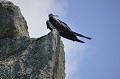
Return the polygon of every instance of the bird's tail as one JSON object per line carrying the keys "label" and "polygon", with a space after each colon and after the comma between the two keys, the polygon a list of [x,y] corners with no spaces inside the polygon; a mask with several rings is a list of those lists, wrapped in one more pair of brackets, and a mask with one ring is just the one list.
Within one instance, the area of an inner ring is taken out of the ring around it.
{"label": "bird's tail", "polygon": [[81,43],[85,43],[85,42],[78,39],[76,41]]}
{"label": "bird's tail", "polygon": [[77,36],[78,36],[86,38],[86,39],[91,40],[92,38],[91,37],[87,37],[81,34],[74,32],[73,33]]}

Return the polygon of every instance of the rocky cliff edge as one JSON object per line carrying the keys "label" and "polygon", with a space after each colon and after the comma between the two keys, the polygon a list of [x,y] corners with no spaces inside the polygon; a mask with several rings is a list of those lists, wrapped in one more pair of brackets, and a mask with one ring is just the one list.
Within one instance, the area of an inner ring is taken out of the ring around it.
{"label": "rocky cliff edge", "polygon": [[4,0],[1,0],[0,3],[0,79],[65,79],[65,59],[64,46],[60,38],[60,37],[59,33],[55,30],[44,36],[39,38],[30,38],[29,36],[27,23],[26,21],[22,15],[18,6],[15,6],[12,2]]}

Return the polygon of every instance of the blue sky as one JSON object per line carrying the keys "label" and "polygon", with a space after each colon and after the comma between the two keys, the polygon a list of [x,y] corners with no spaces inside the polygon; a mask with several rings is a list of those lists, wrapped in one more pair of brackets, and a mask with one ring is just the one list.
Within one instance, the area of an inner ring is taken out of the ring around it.
{"label": "blue sky", "polygon": [[120,30],[119,32],[120,26],[120,0],[79,0],[75,0],[73,1],[69,1],[69,7],[68,14],[68,18],[69,16],[71,20],[70,20],[73,25],[74,22],[73,28],[77,31],[84,34],[91,36],[94,39],[91,41],[86,41],[86,43],[90,46],[85,50],[84,55],[84,57],[82,63],[79,64],[79,73],[75,74],[74,73],[74,77],[70,79],[120,79],[120,74],[119,76],[120,70],[120,61],[119,63],[120,57],[120,41],[119,43],[120,37]]}
{"label": "blue sky", "polygon": [[87,43],[83,44],[79,43],[70,41],[63,38],[62,39],[65,45],[66,61],[66,79],[120,79],[120,28],[120,0],[10,0],[14,3],[19,6],[27,22],[29,28],[29,32],[31,37],[39,37],[44,35],[48,33],[49,31],[50,30],[46,29],[45,21],[49,18],[46,16],[50,13],[58,14],[60,19],[65,22],[70,26],[70,28],[77,32],[93,38],[91,41],[82,38],[78,38],[85,41]]}

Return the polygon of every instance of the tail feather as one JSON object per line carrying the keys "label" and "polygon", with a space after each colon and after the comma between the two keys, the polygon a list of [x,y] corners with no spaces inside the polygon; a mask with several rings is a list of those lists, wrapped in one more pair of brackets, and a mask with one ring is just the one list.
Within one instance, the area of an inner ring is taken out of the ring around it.
{"label": "tail feather", "polygon": [[85,43],[85,42],[78,39],[76,41],[81,43]]}
{"label": "tail feather", "polygon": [[81,34],[74,32],[73,32],[75,35],[86,38],[86,39],[91,40],[92,38],[91,37],[87,37]]}

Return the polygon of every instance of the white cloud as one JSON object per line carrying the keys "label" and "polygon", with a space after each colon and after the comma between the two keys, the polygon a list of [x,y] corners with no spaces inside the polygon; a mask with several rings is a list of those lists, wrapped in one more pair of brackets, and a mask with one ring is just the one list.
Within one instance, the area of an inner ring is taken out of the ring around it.
{"label": "white cloud", "polygon": [[48,18],[48,14],[51,13],[61,15],[67,14],[66,13],[67,10],[66,10],[68,6],[67,5],[67,0],[60,0],[56,2],[56,0],[11,0],[13,3],[19,6],[22,12],[22,13],[27,21],[28,26],[29,28],[29,32],[31,37],[39,37],[44,35],[48,33],[50,31],[46,29],[46,21]]}
{"label": "white cloud", "polygon": [[[40,37],[48,33],[49,31],[48,29],[47,31],[46,25],[46,21],[48,18],[48,14],[51,13],[56,14],[60,16],[65,16],[67,15],[68,5],[68,0],[9,0],[11,1],[16,5],[18,5],[19,6],[21,10],[23,15],[27,21],[28,26],[29,30],[29,33],[31,37]],[[64,41],[66,57],[66,79],[70,79],[70,78],[72,74],[77,72],[78,66],[78,64],[80,60],[78,59],[82,58],[83,54],[82,52],[85,50],[85,45],[79,43],[73,42],[65,39],[61,39]]]}
{"label": "white cloud", "polygon": [[66,71],[65,69],[66,73],[66,79],[70,79],[75,76],[74,75],[74,74],[81,72],[77,70],[80,69],[80,65],[83,60],[84,55],[85,53],[84,52],[86,48],[86,44],[83,44],[71,41],[64,39],[63,39],[65,47],[66,62]]}

